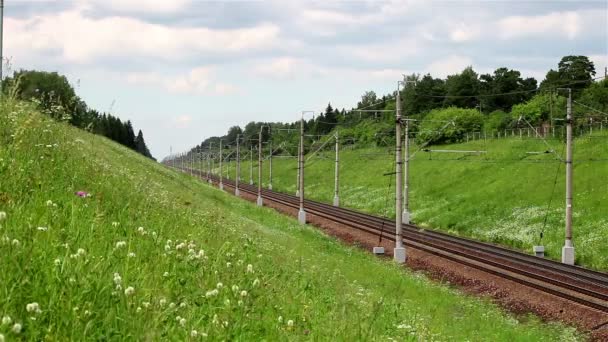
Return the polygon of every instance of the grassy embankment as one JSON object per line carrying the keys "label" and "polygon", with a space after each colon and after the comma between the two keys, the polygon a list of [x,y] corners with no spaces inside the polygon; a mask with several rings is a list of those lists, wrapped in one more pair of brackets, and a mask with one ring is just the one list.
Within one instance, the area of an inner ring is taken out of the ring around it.
{"label": "grassy embankment", "polygon": [[[530,340],[571,340],[580,338],[573,329],[556,324],[543,324],[533,317],[512,317],[484,300],[469,297],[358,250],[350,248],[269,209],[259,208],[212,188],[184,174],[174,172],[104,138],[49,120],[35,113],[30,105],[5,102],[0,109],[0,249],[0,317],[0,340],[194,340],[206,338],[213,340],[388,340]],[[75,195],[76,191],[87,191],[86,198]]]}
{"label": "grassy embankment", "polygon": [[[412,218],[419,225],[517,248],[529,253],[538,242],[545,244],[547,257],[560,259],[564,238],[565,167],[556,160],[556,155],[552,153],[538,155],[526,153],[544,151],[550,149],[541,139],[517,138],[472,141],[467,143],[430,147],[436,149],[463,150],[483,150],[489,152],[478,156],[462,153],[434,153],[430,156],[422,151],[415,155],[410,165],[411,177],[410,194]],[[608,183],[601,180],[608,177],[608,150],[606,146],[608,133],[595,131],[592,137],[580,137],[575,140],[574,193],[574,238],[578,264],[602,270],[608,270],[608,220],[605,215],[608,201]],[[395,170],[391,148],[374,148],[341,151],[341,205],[372,213],[394,217],[394,176],[382,176]],[[331,143],[326,151],[311,159],[306,168],[306,197],[331,204],[334,194],[334,156]],[[273,163],[273,190],[295,194],[297,159],[274,158]],[[565,158],[564,144],[556,139],[547,141],[559,156]],[[242,179],[249,182],[249,160],[242,162]],[[264,186],[268,184],[268,161],[264,165]],[[229,163],[226,172],[234,179],[234,163]],[[257,182],[257,161],[254,160],[254,182]],[[539,241],[540,231],[544,231],[543,241]],[[596,162],[586,160],[591,158],[604,159]]]}

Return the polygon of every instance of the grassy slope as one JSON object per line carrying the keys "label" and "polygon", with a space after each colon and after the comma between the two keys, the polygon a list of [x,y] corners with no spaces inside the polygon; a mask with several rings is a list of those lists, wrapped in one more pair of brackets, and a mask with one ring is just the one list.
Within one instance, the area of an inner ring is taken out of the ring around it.
{"label": "grassy slope", "polygon": [[[541,140],[512,138],[496,140],[480,141],[437,147],[435,149],[469,150],[488,150],[488,155],[475,157],[457,153],[428,155],[424,151],[417,154],[411,164],[411,200],[412,218],[417,224],[447,231],[451,233],[503,244],[530,252],[539,241],[540,231],[545,227],[543,243],[546,247],[548,257],[559,259],[564,239],[564,166],[554,162],[548,163],[555,155],[526,155],[530,151],[544,151],[548,148]],[[601,180],[608,177],[608,161],[575,163],[574,240],[577,251],[577,263],[590,267],[604,270],[608,269],[608,221],[605,216],[605,207],[608,202],[608,183]],[[395,170],[390,148],[379,149],[347,150],[341,152],[341,205],[394,218],[394,177],[382,175]],[[332,203],[334,187],[334,151],[328,150],[310,161],[306,168],[306,196],[312,199]],[[273,186],[276,190],[295,194],[296,160],[275,158],[273,162]],[[594,132],[595,138],[578,138],[575,142],[575,159],[608,159],[608,151],[605,147],[608,135]],[[549,140],[557,153],[564,155],[563,144],[556,140]],[[544,221],[556,174],[558,175],[555,190],[545,225]],[[242,166],[243,179],[249,181],[249,162],[245,161]],[[268,162],[264,166],[264,185],[268,180]],[[234,179],[234,165],[230,164],[228,173]],[[253,178],[257,183],[257,164]]]}
{"label": "grassy slope", "polygon": [[[553,324],[545,325],[530,317],[511,317],[485,301],[463,296],[447,287],[433,284],[420,275],[405,275],[403,269],[353,248],[347,248],[312,229],[305,229],[291,219],[233,198],[187,176],[164,168],[110,141],[40,117],[26,104],[8,104],[0,109],[0,210],[7,214],[0,224],[0,316],[8,316],[23,327],[20,334],[11,332],[12,324],[0,324],[0,332],[8,341],[17,336],[27,340],[174,340],[199,339],[203,332],[212,340],[289,340],[312,339],[335,340],[393,339],[402,340],[569,340],[577,338],[572,329]],[[26,303],[39,303],[41,313],[27,312]],[[93,195],[84,199],[73,194],[80,189]],[[212,291],[221,281],[223,285],[215,296]],[[192,329],[199,332],[197,339],[190,336]]]}

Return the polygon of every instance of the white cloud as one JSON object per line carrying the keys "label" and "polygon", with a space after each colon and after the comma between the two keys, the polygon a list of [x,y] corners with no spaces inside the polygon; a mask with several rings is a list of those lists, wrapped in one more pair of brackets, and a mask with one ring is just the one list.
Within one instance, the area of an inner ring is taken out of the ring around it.
{"label": "white cloud", "polygon": [[435,77],[445,78],[449,75],[459,73],[468,66],[473,65],[473,61],[468,57],[456,55],[452,55],[435,61],[434,61],[428,65],[425,69],[425,73],[431,73]]}
{"label": "white cloud", "polygon": [[569,39],[573,39],[577,37],[581,31],[581,13],[569,11],[571,12],[553,12],[545,15],[535,16],[512,16],[504,18],[498,22],[499,34],[503,39],[511,39],[542,34],[554,34],[558,33],[565,36]]}
{"label": "white cloud", "polygon": [[206,66],[195,68],[184,74],[176,76],[170,76],[162,75],[156,72],[137,72],[127,73],[123,79],[130,84],[146,86],[159,86],[167,91],[171,93],[180,94],[209,95],[227,95],[236,93],[240,90],[235,86],[228,83],[219,82],[215,78],[216,69],[214,67]]}
{"label": "white cloud", "polygon": [[44,53],[48,54],[58,53],[65,61],[73,63],[91,63],[104,57],[128,57],[129,59],[147,57],[168,60],[179,60],[204,54],[233,54],[241,52],[269,48],[278,43],[279,27],[273,24],[264,23],[250,28],[228,29],[219,30],[200,27],[172,27],[149,23],[133,18],[116,16],[100,18],[91,18],[83,14],[82,9],[72,9],[64,12],[41,15],[26,19],[6,18],[6,30],[12,34],[6,36],[7,51],[11,51],[14,56],[29,56]]}
{"label": "white cloud", "polygon": [[185,128],[189,126],[192,120],[192,117],[189,115],[181,115],[179,116],[173,120],[177,128]]}
{"label": "white cloud", "polygon": [[273,59],[261,61],[253,67],[253,71],[254,75],[277,80],[292,80],[297,78],[318,76],[323,75],[326,73],[325,69],[308,62],[303,59],[291,57],[279,57]]}
{"label": "white cloud", "polygon": [[182,11],[194,1],[191,0],[79,0],[82,7],[94,6],[114,11],[133,13],[172,13]]}
{"label": "white cloud", "polygon": [[464,23],[460,23],[452,28],[449,35],[451,40],[455,42],[465,42],[473,40],[479,37],[481,32],[478,26],[472,25],[468,25]]}

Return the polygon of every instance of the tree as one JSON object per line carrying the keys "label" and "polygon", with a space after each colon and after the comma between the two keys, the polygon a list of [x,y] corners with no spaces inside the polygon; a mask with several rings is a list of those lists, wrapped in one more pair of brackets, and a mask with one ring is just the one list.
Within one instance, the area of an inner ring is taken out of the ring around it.
{"label": "tree", "polygon": [[476,109],[466,109],[453,107],[431,110],[426,118],[430,120],[424,120],[421,125],[417,138],[421,144],[426,143],[432,144],[445,143],[454,143],[463,141],[466,133],[475,132],[479,132],[483,126],[484,122],[484,118]]}
{"label": "tree", "polygon": [[[484,96],[481,100],[482,109],[488,112],[496,110],[509,111],[513,105],[529,100],[533,95],[532,91],[536,89],[537,81],[533,78],[529,78],[523,79],[520,72],[516,70],[512,70],[503,67],[495,70],[493,74],[485,74],[480,76],[480,84],[481,92]],[[505,94],[513,93],[499,96],[487,96],[494,94]]]}
{"label": "tree", "polygon": [[568,87],[572,88],[575,95],[580,94],[581,90],[587,87],[591,84],[596,73],[594,63],[586,56],[575,56],[571,55],[562,57],[558,65],[558,70],[556,71],[552,69],[548,72],[545,78],[541,84],[542,89],[562,87],[568,85]]}
{"label": "tree", "polygon": [[237,135],[241,135],[243,132],[243,130],[238,126],[234,126],[230,127],[226,136],[226,140],[229,142],[235,142],[237,138]]}
{"label": "tree", "polygon": [[135,145],[135,150],[141,154],[149,158],[154,159],[151,154],[145,142],[142,131],[140,129],[134,141]]}
{"label": "tree", "polygon": [[373,91],[367,91],[362,95],[361,100],[358,104],[357,108],[366,108],[370,107],[377,102],[377,96],[375,92]]}
{"label": "tree", "polygon": [[413,115],[427,112],[433,109],[442,107],[446,93],[445,81],[437,78],[433,78],[430,74],[425,75],[421,78],[415,74],[407,77],[407,81],[415,81],[415,84],[408,83],[402,92],[402,103],[405,115]]}
{"label": "tree", "polygon": [[446,93],[447,97],[444,102],[444,106],[455,106],[463,108],[474,108],[479,104],[479,100],[473,96],[479,94],[480,88],[480,84],[477,73],[470,67],[465,68],[462,73],[448,76],[446,83]]}

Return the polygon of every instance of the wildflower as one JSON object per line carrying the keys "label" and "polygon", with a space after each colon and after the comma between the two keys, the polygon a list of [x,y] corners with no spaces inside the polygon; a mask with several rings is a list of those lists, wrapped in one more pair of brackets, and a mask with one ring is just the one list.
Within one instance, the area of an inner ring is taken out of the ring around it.
{"label": "wildflower", "polygon": [[283,322],[283,317],[281,316],[278,317],[278,322],[281,323]]}
{"label": "wildflower", "polygon": [[169,272],[164,272],[163,277],[169,277],[170,273],[169,275]]}
{"label": "wildflower", "polygon": [[244,301],[240,300],[236,303],[240,306],[244,305],[243,304],[243,302]]}
{"label": "wildflower", "polygon": [[115,227],[117,227],[121,224],[118,222],[114,222],[116,221],[112,222],[112,226]]}
{"label": "wildflower", "polygon": [[145,235],[146,233],[145,229],[142,227],[138,227],[137,231],[142,235]]}
{"label": "wildflower", "polygon": [[130,286],[126,288],[124,292],[126,296],[131,296],[135,293],[135,289],[132,287]]}
{"label": "wildflower", "polygon": [[212,323],[217,324],[219,324],[219,320],[217,314],[214,314],[212,321]]}
{"label": "wildflower", "polygon": [[116,285],[120,285],[122,280],[122,279],[119,273],[114,273],[114,275],[113,280]]}
{"label": "wildflower", "polygon": [[288,320],[287,322],[287,326],[289,327],[293,327],[294,323],[294,321],[292,320]]}
{"label": "wildflower", "polygon": [[47,206],[53,206],[54,202],[53,204],[52,200],[47,200],[46,203]]}
{"label": "wildflower", "polygon": [[242,290],[240,294],[241,296],[242,297],[246,297],[248,295],[247,291],[243,290],[243,292]]}
{"label": "wildflower", "polygon": [[149,309],[150,303],[150,302],[142,302],[142,306],[147,309],[148,307]]}
{"label": "wildflower", "polygon": [[248,264],[247,269],[247,273],[251,273],[255,272],[253,270],[253,266],[252,264]]}
{"label": "wildflower", "polygon": [[128,257],[132,258],[137,256],[136,255],[134,252],[130,252],[129,254],[128,252]]}
{"label": "wildflower", "polygon": [[18,247],[20,244],[19,240],[15,239],[12,240],[12,245],[16,247]]}
{"label": "wildflower", "polygon": [[61,264],[61,259],[57,258],[54,260],[55,267],[56,266],[60,266]]}
{"label": "wildflower", "polygon": [[116,249],[122,248],[126,246],[126,242],[124,241],[118,241],[115,246]]}
{"label": "wildflower", "polygon": [[40,309],[39,305],[37,302],[33,302],[26,305],[26,311],[30,313],[34,313],[38,314],[42,312]]}
{"label": "wildflower", "polygon": [[205,297],[209,298],[212,297],[217,296],[219,292],[217,289],[215,289],[213,290],[207,291],[205,295]]}
{"label": "wildflower", "polygon": [[186,325],[187,320],[185,318],[181,318],[179,321],[179,323],[182,327]]}
{"label": "wildflower", "polygon": [[204,250],[200,249],[197,255],[197,258],[203,258],[205,254]]}
{"label": "wildflower", "polygon": [[236,292],[240,289],[239,288],[237,285],[233,285],[232,287],[232,291],[235,292]]}
{"label": "wildflower", "polygon": [[253,282],[253,284],[252,282],[253,287],[257,287],[258,286],[260,282],[259,279],[256,278]]}
{"label": "wildflower", "polygon": [[77,255],[79,256],[83,256],[87,253],[86,252],[83,248],[79,248],[77,251]]}
{"label": "wildflower", "polygon": [[136,309],[136,313],[140,313],[142,310],[142,308],[141,307],[137,307]]}
{"label": "wildflower", "polygon": [[159,305],[162,307],[164,307],[165,306],[167,301],[166,300],[165,298],[161,298],[159,301]]}
{"label": "wildflower", "polygon": [[46,227],[37,227],[37,230],[40,231],[46,231],[49,229]]}
{"label": "wildflower", "polygon": [[5,220],[7,216],[6,212],[2,211],[0,211],[0,221],[4,220],[4,218]]}
{"label": "wildflower", "polygon": [[5,340],[4,335],[0,333],[0,342],[4,342]]}
{"label": "wildflower", "polygon": [[165,250],[166,251],[170,251],[171,249],[171,247],[168,243],[167,246],[166,244],[164,248]]}
{"label": "wildflower", "polygon": [[176,306],[177,305],[173,302],[172,301],[169,305],[170,310],[171,309],[174,309]]}
{"label": "wildflower", "polygon": [[2,321],[2,325],[8,325],[13,322],[12,321],[11,317],[7,315],[5,315],[4,317],[3,315]]}
{"label": "wildflower", "polygon": [[11,329],[13,333],[18,334],[20,333],[22,329],[22,325],[19,323],[15,323],[12,328],[13,329]]}
{"label": "wildflower", "polygon": [[89,197],[90,195],[90,194],[84,191],[79,191],[75,192],[75,196],[76,194],[77,196],[82,198]]}
{"label": "wildflower", "polygon": [[198,336],[198,334],[197,330],[193,330],[190,332],[190,336],[193,337],[193,338]]}
{"label": "wildflower", "polygon": [[224,288],[223,287],[223,283],[219,282],[218,282],[216,286],[217,288],[218,289]]}
{"label": "wildflower", "polygon": [[224,302],[226,306],[229,306],[231,302],[230,301],[229,299],[226,299]]}
{"label": "wildflower", "polygon": [[184,302],[180,303],[180,308],[184,308],[188,305]]}
{"label": "wildflower", "polygon": [[202,333],[201,336],[205,338],[209,336],[208,335],[207,333]]}
{"label": "wildflower", "polygon": [[153,237],[157,237],[157,234],[154,230],[151,234]]}
{"label": "wildflower", "polygon": [[227,268],[229,268],[233,265],[232,264],[231,262],[227,262],[226,265]]}

